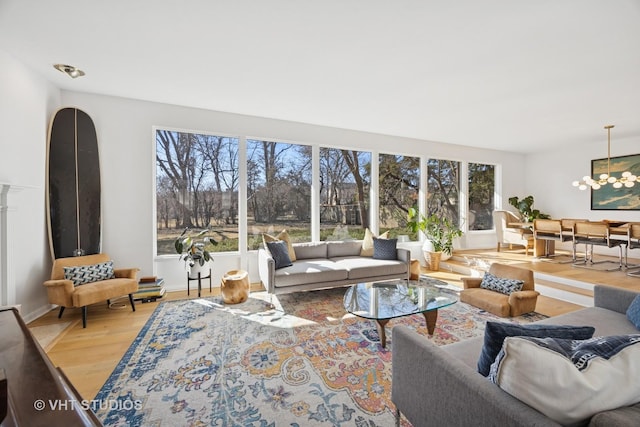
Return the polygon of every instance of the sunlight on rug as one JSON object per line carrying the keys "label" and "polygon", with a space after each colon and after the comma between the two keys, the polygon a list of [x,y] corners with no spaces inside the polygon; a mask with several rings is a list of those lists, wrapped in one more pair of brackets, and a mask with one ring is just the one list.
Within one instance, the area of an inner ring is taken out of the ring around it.
{"label": "sunlight on rug", "polygon": [[506,321],[462,302],[438,311],[438,321],[434,335],[429,338],[423,316],[417,315],[392,320],[387,327],[388,341],[386,350],[380,346],[375,323],[346,313],[342,304],[345,288],[295,293],[272,298],[277,310],[270,309],[266,293],[252,293],[248,301],[237,305],[224,305],[219,297],[161,302],[96,397],[96,402],[109,402],[95,411],[106,426],[190,425],[293,426],[391,426],[395,424],[394,407],[390,400],[392,326],[402,324],[414,329],[439,345],[482,335],[486,320],[528,323],[545,317],[535,313]]}

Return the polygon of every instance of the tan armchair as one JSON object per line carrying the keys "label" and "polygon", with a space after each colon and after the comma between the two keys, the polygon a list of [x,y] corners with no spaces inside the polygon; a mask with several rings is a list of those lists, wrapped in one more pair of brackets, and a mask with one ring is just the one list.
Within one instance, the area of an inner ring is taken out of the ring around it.
{"label": "tan armchair", "polygon": [[539,293],[534,288],[534,281],[533,272],[530,270],[497,263],[493,263],[488,271],[497,277],[521,280],[524,282],[522,290],[514,292],[509,295],[479,287],[483,278],[473,277],[465,277],[461,278],[464,288],[460,294],[460,301],[470,304],[490,312],[501,317],[513,317],[534,311]]}
{"label": "tan armchair", "polygon": [[139,269],[135,268],[121,269],[114,269],[115,278],[92,282],[80,285],[74,287],[73,282],[65,279],[64,267],[85,266],[107,262],[111,258],[106,254],[91,255],[56,259],[52,268],[51,279],[44,282],[48,295],[49,303],[59,305],[60,309],[58,319],[62,316],[65,307],[82,307],[83,328],[86,328],[87,306],[105,300],[110,304],[110,299],[128,294],[133,312],[135,308],[132,294],[138,291],[137,273]]}
{"label": "tan armchair", "polygon": [[508,226],[511,224],[521,222],[521,219],[510,211],[502,210],[494,210],[492,215],[496,232],[497,242],[497,251],[500,252],[501,246],[503,244],[509,244],[510,246],[514,244],[525,246],[525,255],[528,255],[529,249],[533,249],[533,233],[529,228]]}

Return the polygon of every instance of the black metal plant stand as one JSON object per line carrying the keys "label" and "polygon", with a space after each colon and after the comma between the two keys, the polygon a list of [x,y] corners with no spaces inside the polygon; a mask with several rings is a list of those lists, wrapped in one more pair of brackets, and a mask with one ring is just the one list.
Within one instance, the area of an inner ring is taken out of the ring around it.
{"label": "black metal plant stand", "polygon": [[197,278],[191,278],[189,274],[189,272],[187,272],[187,285],[188,297],[190,294],[190,282],[193,281],[197,281],[198,285],[198,297],[201,297],[202,280],[208,279],[209,281],[210,293],[212,292],[212,277],[211,270],[209,267],[209,274],[206,276],[201,276],[201,272],[197,272],[198,276]]}

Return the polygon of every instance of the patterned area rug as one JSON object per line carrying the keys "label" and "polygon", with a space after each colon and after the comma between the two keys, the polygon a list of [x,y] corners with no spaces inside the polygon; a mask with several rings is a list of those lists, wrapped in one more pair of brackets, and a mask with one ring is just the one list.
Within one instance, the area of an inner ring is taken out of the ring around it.
{"label": "patterned area rug", "polygon": [[[95,411],[106,426],[366,426],[390,426],[395,424],[394,407],[390,400],[392,326],[400,324],[407,325],[439,345],[482,335],[486,320],[505,320],[460,302],[439,311],[436,331],[432,337],[428,337],[424,316],[415,315],[393,320],[387,325],[387,349],[381,347],[375,323],[346,313],[342,304],[345,288],[305,292],[273,297],[276,310],[269,309],[269,297],[264,293],[253,293],[246,303],[225,306],[220,298],[208,298],[161,302],[97,396],[96,402],[107,402]],[[523,323],[539,320],[545,316],[534,313],[507,321]]]}

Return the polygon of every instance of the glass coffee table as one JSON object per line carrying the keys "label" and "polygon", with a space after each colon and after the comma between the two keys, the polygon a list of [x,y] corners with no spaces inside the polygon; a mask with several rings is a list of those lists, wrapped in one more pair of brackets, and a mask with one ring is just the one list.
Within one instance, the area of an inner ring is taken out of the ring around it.
{"label": "glass coffee table", "polygon": [[[377,321],[376,322],[382,348],[386,347],[386,340],[385,325],[392,319],[420,313],[425,317],[428,333],[433,336],[437,319],[438,309],[454,304],[459,300],[456,293],[445,288],[446,283],[430,278],[426,280],[422,277],[421,280],[397,280],[368,283],[361,283],[351,286],[345,294],[343,302],[345,310],[356,316]],[[436,286],[439,282],[443,287]]]}

